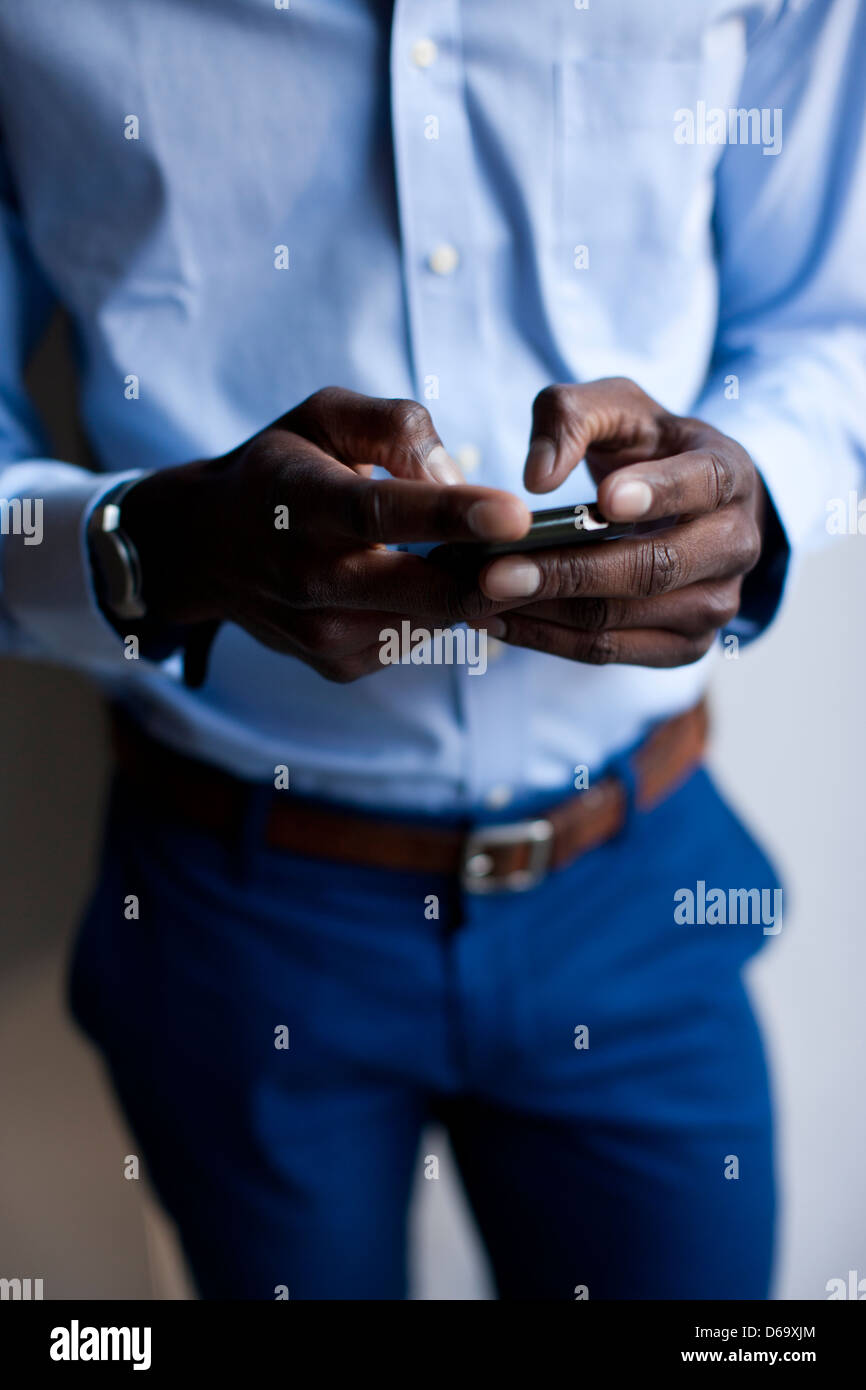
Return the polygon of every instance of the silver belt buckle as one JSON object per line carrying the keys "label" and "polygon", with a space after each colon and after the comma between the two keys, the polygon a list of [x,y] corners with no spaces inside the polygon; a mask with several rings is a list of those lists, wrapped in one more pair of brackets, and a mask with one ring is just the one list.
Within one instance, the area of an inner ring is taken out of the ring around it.
{"label": "silver belt buckle", "polygon": [[[554,830],[552,824],[548,819],[540,818],[484,828],[468,834],[463,850],[460,872],[460,883],[464,891],[477,894],[501,892],[521,892],[536,886],[546,875],[552,859]],[[526,868],[499,875],[493,872],[495,860],[490,851],[504,845],[516,845],[525,841],[529,845],[529,861]]]}

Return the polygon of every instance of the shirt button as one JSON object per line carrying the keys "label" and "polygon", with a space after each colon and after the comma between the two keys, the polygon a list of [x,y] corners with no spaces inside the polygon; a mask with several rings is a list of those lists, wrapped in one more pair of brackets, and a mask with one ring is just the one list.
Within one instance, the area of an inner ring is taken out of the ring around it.
{"label": "shirt button", "polygon": [[431,38],[423,38],[416,41],[411,47],[411,59],[414,65],[419,68],[428,68],[434,64],[438,56],[438,49],[436,44]]}
{"label": "shirt button", "polygon": [[438,245],[433,249],[428,258],[429,267],[436,275],[447,276],[453,274],[457,267],[460,259],[458,251],[452,244],[443,243]]}
{"label": "shirt button", "polygon": [[480,451],[476,446],[469,444],[464,444],[457,449],[454,456],[456,461],[464,474],[471,474],[476,472],[480,465]]}
{"label": "shirt button", "polygon": [[512,788],[504,784],[493,786],[485,796],[485,803],[488,808],[492,810],[502,809],[510,803],[513,797],[513,793]]}

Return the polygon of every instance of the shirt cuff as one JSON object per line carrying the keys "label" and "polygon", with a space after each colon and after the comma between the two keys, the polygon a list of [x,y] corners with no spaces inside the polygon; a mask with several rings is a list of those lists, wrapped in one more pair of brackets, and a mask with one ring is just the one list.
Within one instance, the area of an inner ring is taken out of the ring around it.
{"label": "shirt cuff", "polygon": [[28,640],[47,653],[76,666],[118,666],[125,661],[122,641],[99,607],[93,583],[86,539],[87,520],[104,495],[119,483],[141,475],[139,471],[98,475],[74,466],[47,460],[37,460],[8,466],[1,474],[4,501],[29,500],[28,535],[10,525],[9,533],[0,537],[0,584],[3,609]]}
{"label": "shirt cuff", "polygon": [[826,516],[826,477],[816,464],[813,442],[808,433],[778,414],[740,408],[740,401],[723,399],[719,392],[700,401],[692,413],[738,442],[749,454],[764,483],[768,496],[768,513],[765,524],[764,545],[759,563],[744,581],[741,611],[727,629],[745,642],[754,639],[777,617],[791,588],[801,554],[819,535]]}

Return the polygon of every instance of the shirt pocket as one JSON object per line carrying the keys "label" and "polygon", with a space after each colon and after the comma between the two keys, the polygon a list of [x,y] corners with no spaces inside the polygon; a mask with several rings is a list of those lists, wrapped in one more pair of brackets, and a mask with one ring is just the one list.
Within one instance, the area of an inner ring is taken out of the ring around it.
{"label": "shirt pocket", "polygon": [[676,143],[677,110],[695,110],[697,101],[706,95],[706,70],[701,58],[635,57],[618,56],[563,57],[556,69],[557,132],[555,252],[560,283],[575,285],[583,272],[589,271],[593,282],[619,287],[648,260],[654,263],[691,256],[709,234],[713,197],[713,172],[719,148]]}

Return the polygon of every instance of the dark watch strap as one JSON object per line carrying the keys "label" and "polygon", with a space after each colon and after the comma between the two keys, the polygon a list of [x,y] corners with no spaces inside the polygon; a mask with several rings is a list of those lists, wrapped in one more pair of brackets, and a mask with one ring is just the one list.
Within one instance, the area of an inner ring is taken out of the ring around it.
{"label": "dark watch strap", "polygon": [[[103,615],[121,637],[136,636],[140,654],[144,659],[154,662],[164,661],[179,651],[183,654],[183,681],[188,688],[200,688],[206,680],[208,659],[220,622],[215,620],[189,626],[168,625],[152,618],[145,611],[141,617],[122,616],[113,609],[109,601],[99,564],[93,562],[96,557],[91,546],[91,557],[96,595]],[[110,505],[120,507],[123,499],[142,478],[124,480],[108,492],[99,503],[100,508]],[[116,534],[124,546],[140,590],[142,573],[135,548],[122,529],[122,516]]]}

